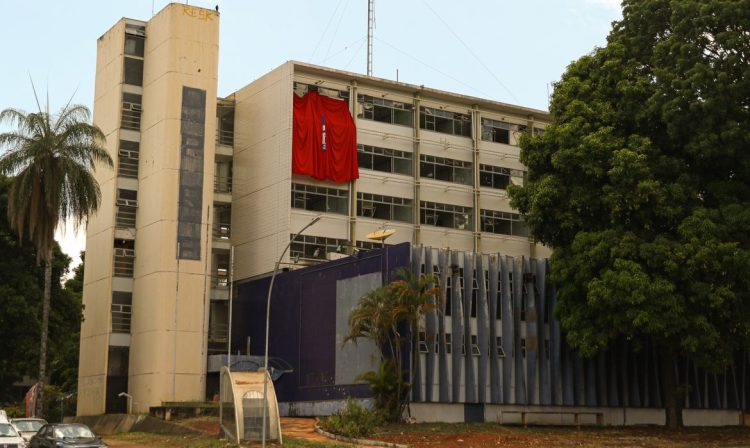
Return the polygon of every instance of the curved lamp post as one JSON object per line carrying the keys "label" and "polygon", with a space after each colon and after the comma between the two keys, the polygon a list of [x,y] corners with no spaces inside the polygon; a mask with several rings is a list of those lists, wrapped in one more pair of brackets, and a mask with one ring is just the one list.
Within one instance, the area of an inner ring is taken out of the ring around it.
{"label": "curved lamp post", "polygon": [[290,239],[284,250],[275,264],[268,291],[267,300],[265,338],[264,363],[263,396],[264,402],[262,424],[262,447],[266,448],[266,427],[268,408],[267,390],[268,376],[268,356],[269,338],[270,316],[270,305],[275,278],[283,258],[293,242],[307,229],[316,223],[321,219],[321,214],[314,218]]}

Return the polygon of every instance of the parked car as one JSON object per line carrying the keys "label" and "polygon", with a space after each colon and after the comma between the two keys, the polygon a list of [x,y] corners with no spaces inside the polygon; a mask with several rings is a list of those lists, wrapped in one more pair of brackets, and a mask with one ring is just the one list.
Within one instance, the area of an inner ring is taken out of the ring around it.
{"label": "parked car", "polygon": [[20,435],[11,424],[7,422],[0,422],[0,446],[7,448],[27,448],[27,443]]}
{"label": "parked car", "polygon": [[14,418],[9,421],[24,440],[28,441],[38,432],[40,428],[47,424],[46,420],[38,418]]}
{"label": "parked car", "polygon": [[107,445],[102,442],[86,425],[80,424],[49,424],[44,426],[31,438],[29,447],[34,448],[107,448]]}

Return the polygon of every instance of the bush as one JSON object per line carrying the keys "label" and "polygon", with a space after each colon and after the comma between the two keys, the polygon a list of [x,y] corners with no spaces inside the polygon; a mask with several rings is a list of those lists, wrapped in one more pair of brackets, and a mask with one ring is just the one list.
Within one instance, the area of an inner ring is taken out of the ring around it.
{"label": "bush", "polygon": [[377,427],[383,423],[383,418],[379,411],[370,409],[362,405],[355,399],[349,398],[343,410],[329,417],[321,419],[320,424],[323,429],[328,432],[339,435],[352,438],[358,438],[372,435]]}

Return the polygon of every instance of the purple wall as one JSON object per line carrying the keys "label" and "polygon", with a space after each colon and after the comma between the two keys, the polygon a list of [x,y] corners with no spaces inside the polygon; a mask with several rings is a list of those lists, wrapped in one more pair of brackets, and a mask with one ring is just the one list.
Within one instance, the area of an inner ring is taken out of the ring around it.
{"label": "purple wall", "polygon": [[[270,314],[269,356],[281,358],[294,368],[294,372],[285,374],[274,383],[279,401],[307,401],[340,399],[348,396],[365,397],[371,395],[367,385],[335,385],[336,333],[335,323],[336,307],[336,284],[338,280],[379,272],[385,276],[386,271],[409,266],[410,243],[362,252],[357,255],[306,268],[278,274],[275,281]],[[247,336],[251,338],[251,355],[262,356],[264,348],[265,316],[266,297],[270,280],[270,276],[252,281],[239,282],[233,304],[232,345],[234,352],[238,349],[245,351]],[[387,251],[387,264],[384,255]]]}

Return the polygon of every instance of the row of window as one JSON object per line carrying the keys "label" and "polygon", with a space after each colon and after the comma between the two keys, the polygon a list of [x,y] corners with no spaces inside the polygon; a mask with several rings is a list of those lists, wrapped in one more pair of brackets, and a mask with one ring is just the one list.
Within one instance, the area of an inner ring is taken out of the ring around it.
{"label": "row of window", "polygon": [[[349,208],[349,195],[347,190],[293,183],[291,191],[291,208],[347,215]],[[413,222],[413,203],[411,199],[369,193],[357,192],[357,216],[409,223]],[[473,221],[473,209],[469,207],[425,201],[420,202],[420,224],[463,230],[471,230]],[[519,214],[480,209],[481,224],[480,230],[484,232],[528,237],[528,229]]]}
{"label": "row of window", "polygon": [[[360,144],[358,148],[358,157],[359,167],[376,171],[406,175],[411,176],[413,171],[413,154],[408,152]],[[421,177],[472,186],[473,182],[473,166],[471,162],[448,158],[432,156],[422,154],[420,158],[420,173]],[[480,186],[504,190],[510,183],[511,176],[522,177],[523,171],[485,164],[480,164]]]}
{"label": "row of window", "polygon": [[[414,107],[412,103],[402,102],[360,94],[356,97],[359,104],[358,117],[380,122],[413,127]],[[419,125],[421,129],[442,133],[467,137],[472,137],[472,118],[470,114],[451,112],[437,108],[425,107],[420,107],[419,114]],[[481,118],[481,139],[485,141],[516,145],[516,139],[511,139],[511,134],[518,134],[528,131],[528,126],[493,119]],[[541,134],[543,129],[535,126],[533,130],[535,135]]]}
{"label": "row of window", "polygon": [[[418,337],[418,347],[420,353],[430,353],[430,346],[434,347],[433,353],[438,354],[443,353],[448,354],[452,354],[452,333],[445,333],[445,338],[440,338],[440,334],[428,334],[425,332],[419,332]],[[472,356],[480,356],[481,352],[478,343],[478,335],[471,335],[471,352]],[[496,356],[502,358],[506,356],[503,347],[501,336],[496,336],[495,340],[496,344]],[[520,342],[522,359],[526,357],[526,339],[521,337]],[[465,357],[466,353],[465,335],[461,335],[461,355]],[[544,348],[547,359],[550,359],[550,347],[549,340],[544,340]],[[488,356],[492,356],[491,347],[488,342]]]}

